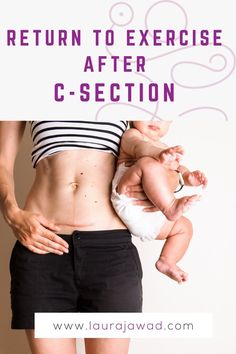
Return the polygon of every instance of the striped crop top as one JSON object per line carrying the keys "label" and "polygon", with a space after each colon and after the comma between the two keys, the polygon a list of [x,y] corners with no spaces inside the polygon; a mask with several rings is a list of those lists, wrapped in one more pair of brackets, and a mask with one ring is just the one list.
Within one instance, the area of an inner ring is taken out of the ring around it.
{"label": "striped crop top", "polygon": [[34,169],[39,161],[48,156],[62,151],[76,149],[93,149],[110,153],[111,153],[118,157],[121,137],[127,128],[129,122],[123,121],[117,121],[111,122],[105,121],[101,122],[93,121],[30,121],[30,128],[33,142],[32,155],[32,162]]}

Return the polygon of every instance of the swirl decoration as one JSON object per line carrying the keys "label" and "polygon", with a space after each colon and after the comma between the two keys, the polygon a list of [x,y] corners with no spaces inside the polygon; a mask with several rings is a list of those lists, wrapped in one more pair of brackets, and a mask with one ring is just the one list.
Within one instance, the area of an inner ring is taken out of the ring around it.
{"label": "swirl decoration", "polygon": [[209,106],[202,106],[204,107],[199,107],[193,108],[179,114],[180,117],[184,116],[196,111],[203,110],[212,110],[217,112],[221,114],[227,123],[228,119],[228,117],[226,113],[222,110],[218,108]]}
{"label": "swirl decoration", "polygon": [[[209,59],[209,63],[205,64],[195,61],[178,61],[169,68],[171,78],[174,84],[182,88],[190,90],[199,90],[218,85],[229,78],[235,70],[236,64],[236,60],[235,55],[232,49],[225,45],[220,46],[226,53],[214,53]],[[130,4],[123,2],[116,2],[111,8],[109,12],[109,17],[112,24],[110,30],[117,26],[122,27],[128,26],[133,21],[134,15],[134,11]],[[144,15],[144,19],[145,29],[149,31],[148,35],[151,36],[149,21],[150,16],[162,6],[169,6],[172,8],[168,11],[174,10],[179,13],[183,23],[182,24],[181,29],[188,29],[188,17],[186,11],[180,4],[175,1],[169,0],[160,0],[150,6]],[[192,71],[201,70],[201,74],[197,76],[205,79],[206,73],[222,73],[221,78],[216,78],[211,82],[199,84],[193,83],[189,84],[185,83],[176,77],[177,76],[176,71],[182,69],[190,68]],[[103,109],[107,109],[112,105],[128,106],[147,116],[151,120],[155,119],[164,120],[158,114],[159,106],[158,101],[155,105],[153,113],[135,104],[125,103],[120,102],[105,104],[99,108],[96,114],[96,120],[101,119]],[[157,61],[161,58],[174,55],[176,53],[184,51],[184,53],[189,52],[194,47],[200,47],[200,43],[196,45],[191,45],[166,51],[158,55],[146,57],[146,65],[150,62]],[[200,106],[184,111],[177,116],[181,117],[188,115],[197,110],[208,109],[221,113],[227,123],[228,120],[227,114],[222,109],[211,106]],[[141,76],[146,81],[153,82],[152,78],[146,75],[135,72],[135,75]],[[218,68],[213,64],[220,59],[222,63]],[[108,47],[105,48],[110,56],[114,55]],[[209,46],[214,47],[211,42]],[[175,38],[176,42],[179,38]],[[231,64],[229,57],[231,57]],[[166,43],[163,40],[162,43]]]}

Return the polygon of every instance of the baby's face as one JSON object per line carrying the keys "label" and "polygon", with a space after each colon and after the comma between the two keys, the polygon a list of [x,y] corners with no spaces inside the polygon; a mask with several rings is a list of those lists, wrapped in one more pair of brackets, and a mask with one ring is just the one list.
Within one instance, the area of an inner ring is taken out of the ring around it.
{"label": "baby's face", "polygon": [[153,140],[158,140],[162,137],[168,132],[171,121],[163,121],[154,120],[150,121],[133,121],[133,126],[143,134],[149,138]]}

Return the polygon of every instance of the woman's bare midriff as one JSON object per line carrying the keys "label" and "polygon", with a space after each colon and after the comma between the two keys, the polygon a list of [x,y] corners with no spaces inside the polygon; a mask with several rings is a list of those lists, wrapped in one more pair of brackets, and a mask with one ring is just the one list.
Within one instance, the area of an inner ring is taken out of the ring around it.
{"label": "woman's bare midriff", "polygon": [[116,160],[113,154],[96,151],[89,149],[73,150],[60,152],[47,157],[40,161],[37,166],[35,180],[30,191],[25,204],[24,209],[41,214],[49,220],[55,223],[60,229],[60,234],[70,234],[75,230],[87,231],[96,230],[122,229],[126,228],[113,209],[110,202],[111,184],[115,169]]}

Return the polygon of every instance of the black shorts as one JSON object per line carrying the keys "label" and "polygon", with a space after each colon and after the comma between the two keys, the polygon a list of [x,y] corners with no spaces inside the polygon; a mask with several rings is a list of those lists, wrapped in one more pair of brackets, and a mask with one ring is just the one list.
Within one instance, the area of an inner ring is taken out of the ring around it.
{"label": "black shorts", "polygon": [[70,235],[58,235],[69,243],[69,254],[58,255],[51,253],[41,255],[31,252],[18,241],[14,244],[10,261],[11,285],[12,329],[34,329],[34,312],[142,312],[142,269],[137,249],[131,241],[131,234],[126,230],[106,230],[104,231],[75,231]]}

